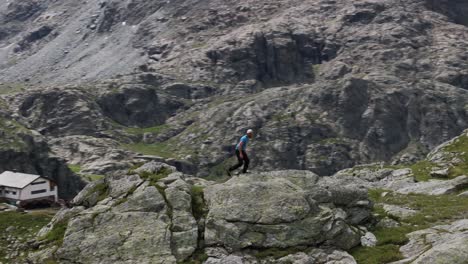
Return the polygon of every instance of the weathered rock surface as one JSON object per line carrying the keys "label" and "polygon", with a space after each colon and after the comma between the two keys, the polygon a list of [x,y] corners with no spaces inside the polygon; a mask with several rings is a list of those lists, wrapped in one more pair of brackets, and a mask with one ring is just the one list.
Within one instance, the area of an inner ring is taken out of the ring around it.
{"label": "weathered rock surface", "polygon": [[333,249],[309,249],[310,253],[299,252],[294,254],[290,254],[284,257],[278,259],[270,258],[262,259],[260,260],[249,254],[241,253],[230,254],[225,250],[218,248],[208,248],[207,250],[209,258],[203,263],[208,264],[269,264],[267,263],[276,264],[316,264],[357,264],[353,257],[344,251]]}
{"label": "weathered rock surface", "polygon": [[[251,155],[260,170],[281,169],[309,169],[321,175],[329,175],[357,164],[378,161],[415,161],[441,143],[457,135],[468,126],[466,103],[468,99],[466,75],[468,38],[466,20],[459,13],[468,6],[462,1],[439,2],[416,0],[404,1],[316,1],[282,0],[272,3],[267,0],[231,2],[223,0],[181,1],[173,2],[140,0],[131,2],[116,0],[103,2],[45,1],[39,2],[30,0],[23,3],[10,2],[0,3],[0,82],[4,83],[6,92],[25,90],[8,104],[22,107],[13,109],[12,113],[22,117],[22,122],[44,134],[56,136],[85,135],[101,138],[110,138],[125,143],[164,143],[187,153],[170,153],[176,158],[195,163],[201,168],[199,177],[210,174],[209,168],[222,163],[232,154],[232,145],[248,126],[259,132],[252,145],[257,150]],[[113,122],[126,126],[146,127],[166,124],[167,132],[127,138]],[[38,85],[46,87],[47,92],[31,91],[28,87]]]}
{"label": "weathered rock surface", "polygon": [[418,213],[416,210],[405,208],[393,205],[387,204],[383,204],[383,206],[382,206],[384,211],[391,216],[395,217],[399,219],[403,219],[408,218]]}
{"label": "weathered rock surface", "polygon": [[[370,203],[359,205],[363,201],[368,202],[366,191],[362,189],[350,188],[335,189],[331,186],[322,186],[318,184],[318,176],[310,172],[298,171],[280,171],[276,172],[247,175],[234,178],[223,184],[212,185],[206,188],[205,195],[209,210],[206,222],[205,237],[205,243],[209,246],[222,246],[232,251],[248,248],[263,248],[276,247],[283,248],[304,245],[314,246],[325,243],[344,249],[349,249],[359,244],[360,233],[352,224],[354,215],[362,212],[369,218]],[[330,203],[336,204],[336,208],[328,207]]]}
{"label": "weathered rock surface", "polygon": [[365,235],[361,237],[361,245],[365,247],[372,247],[376,246],[378,241],[375,235],[374,234],[370,232],[366,232],[366,234]]}
{"label": "weathered rock surface", "polygon": [[[355,263],[353,258],[342,250],[359,245],[364,234],[357,226],[366,224],[371,217],[371,204],[367,197],[367,190],[352,186],[338,188],[327,181],[322,182],[316,174],[306,171],[278,171],[234,177],[225,183],[212,183],[176,172],[175,168],[162,163],[150,162],[135,170],[140,174],[127,175],[123,172],[89,184],[73,201],[73,208],[60,211],[48,226],[44,227],[39,235],[44,236],[58,225],[66,225],[63,243],[53,255],[46,246],[42,252],[31,254],[31,261],[37,263],[50,257],[61,263],[134,263],[173,263],[189,259],[198,250],[204,251],[209,257],[206,263],[287,263],[294,260],[298,263]],[[270,248],[288,249],[294,247],[301,247],[305,250],[282,258],[271,258],[271,262],[257,258],[252,252],[266,250]],[[201,196],[194,191],[193,182],[205,186]]]}
{"label": "weathered rock surface", "polygon": [[433,195],[438,195],[454,193],[457,191],[465,189],[468,185],[468,176],[460,176],[452,180],[443,181],[441,180],[431,180],[427,182],[421,182],[405,187],[401,189],[397,190],[397,192],[405,194],[412,193],[417,193]]}
{"label": "weathered rock surface", "polygon": [[408,236],[410,240],[407,244],[401,247],[400,250],[406,259],[396,263],[412,263],[416,264],[431,263],[457,263],[461,264],[466,262],[468,258],[468,220],[464,219],[465,220],[460,220],[447,225],[443,225],[435,226],[431,228],[417,231],[409,234]]}

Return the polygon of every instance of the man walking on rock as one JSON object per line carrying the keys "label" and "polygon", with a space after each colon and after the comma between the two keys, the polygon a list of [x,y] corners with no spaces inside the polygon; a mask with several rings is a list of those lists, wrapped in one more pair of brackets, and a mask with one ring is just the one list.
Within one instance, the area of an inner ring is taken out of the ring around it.
{"label": "man walking on rock", "polygon": [[230,168],[229,168],[227,172],[229,176],[232,176],[231,173],[233,171],[244,165],[242,172],[243,173],[247,173],[247,171],[250,161],[247,155],[246,150],[247,145],[249,141],[249,139],[253,138],[253,131],[252,129],[248,129],[246,135],[242,136],[239,142],[236,146],[236,154],[238,161],[238,163]]}

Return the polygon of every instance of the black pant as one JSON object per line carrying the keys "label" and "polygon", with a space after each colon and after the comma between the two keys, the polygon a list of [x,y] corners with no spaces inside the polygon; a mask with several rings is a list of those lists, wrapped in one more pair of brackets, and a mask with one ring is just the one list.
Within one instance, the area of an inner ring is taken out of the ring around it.
{"label": "black pant", "polygon": [[242,150],[242,154],[243,156],[241,159],[240,155],[240,151],[238,150],[236,150],[236,154],[238,161],[238,163],[230,168],[229,167],[229,171],[232,171],[237,169],[243,165],[244,165],[243,169],[243,173],[246,173],[249,165],[250,161],[248,157],[246,152]]}

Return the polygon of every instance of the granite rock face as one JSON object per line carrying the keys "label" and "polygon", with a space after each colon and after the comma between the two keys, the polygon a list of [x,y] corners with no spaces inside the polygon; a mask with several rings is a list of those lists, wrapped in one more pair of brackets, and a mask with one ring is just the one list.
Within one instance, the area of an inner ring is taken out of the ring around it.
{"label": "granite rock face", "polygon": [[[284,248],[302,245],[312,246],[325,243],[344,249],[350,249],[360,243],[360,231],[353,227],[356,223],[352,223],[352,216],[349,212],[357,213],[353,209],[360,210],[370,218],[369,203],[361,207],[360,202],[364,201],[368,202],[366,189],[346,188],[339,190],[329,190],[324,186],[318,185],[318,176],[310,172],[298,171],[278,171],[278,172],[254,174],[234,178],[223,184],[209,186],[205,191],[205,196],[209,210],[206,221],[205,242],[208,246],[222,246],[231,250],[237,250],[245,248]],[[328,203],[336,204],[336,208],[328,207]],[[347,201],[339,199],[345,196]]]}
{"label": "granite rock face", "polygon": [[400,263],[412,263],[416,264],[429,263],[465,263],[468,258],[468,253],[467,249],[468,241],[468,236],[467,229],[468,221],[464,219],[445,225],[435,226],[431,228],[417,231],[409,234],[408,236],[410,240],[407,244],[401,247],[400,250],[407,259],[397,262]]}
{"label": "granite rock face", "polygon": [[[126,263],[130,262],[149,263],[174,263],[190,259],[198,252],[205,252],[209,257],[205,263],[227,263],[224,261],[239,261],[233,263],[251,263],[243,260],[251,259],[255,263],[264,263],[251,254],[252,250],[260,251],[272,248],[286,249],[298,246],[304,250],[283,259],[273,259],[274,263],[288,263],[289,259],[302,259],[324,263],[332,259],[347,261],[342,263],[355,263],[353,258],[343,251],[359,245],[364,232],[357,225],[365,225],[371,217],[371,204],[368,199],[366,190],[355,187],[337,189],[320,180],[316,174],[306,171],[277,171],[245,175],[233,178],[223,184],[204,181],[202,185],[191,185],[203,181],[176,171],[174,167],[162,163],[150,162],[135,170],[140,174],[110,176],[90,184],[73,200],[72,208],[63,210],[38,234],[43,237],[60,225],[66,225],[63,242],[52,256],[47,249],[30,255],[31,261],[38,262],[49,257],[61,263]],[[355,215],[364,216],[357,221]],[[324,246],[329,249],[319,249]]]}

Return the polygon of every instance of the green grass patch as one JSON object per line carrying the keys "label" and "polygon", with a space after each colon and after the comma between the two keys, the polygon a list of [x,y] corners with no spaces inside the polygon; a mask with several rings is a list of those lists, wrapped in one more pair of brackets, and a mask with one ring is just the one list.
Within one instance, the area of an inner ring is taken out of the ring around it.
{"label": "green grass patch", "polygon": [[129,134],[136,135],[142,135],[146,133],[157,134],[158,134],[169,129],[169,126],[165,124],[164,125],[154,126],[155,127],[141,128],[132,128],[134,127],[125,128],[124,131]]}
{"label": "green grass patch", "polygon": [[148,183],[153,186],[158,186],[157,183],[160,180],[167,177],[168,175],[172,173],[172,171],[166,167],[162,167],[158,172],[154,173],[149,172],[145,171],[139,173],[140,178],[145,180],[150,182]]}
{"label": "green grass patch", "polygon": [[[360,264],[378,264],[396,261],[402,258],[398,250],[400,246],[408,242],[407,234],[419,230],[428,228],[437,225],[468,217],[468,197],[460,197],[455,194],[451,195],[446,195],[434,196],[419,194],[412,194],[404,195],[381,189],[369,190],[369,195],[370,199],[377,203],[393,204],[394,205],[408,207],[412,209],[418,210],[418,213],[406,219],[397,219],[402,225],[398,227],[388,228],[378,228],[372,231],[376,236],[378,240],[377,246],[372,248],[357,247],[350,252]],[[382,218],[388,216],[380,206],[374,206],[374,212]],[[381,197],[383,192],[388,192],[387,196]]]}
{"label": "green grass patch", "polygon": [[175,150],[172,145],[169,144],[164,142],[151,144],[147,144],[140,142],[141,143],[126,144],[122,145],[125,149],[145,155],[152,155],[159,156],[165,158],[175,158],[176,156]]}
{"label": "green grass patch", "polygon": [[411,169],[413,174],[416,181],[427,181],[434,178],[430,177],[430,173],[432,170],[436,165],[426,160],[422,160],[422,161],[416,163],[410,166]]}
{"label": "green grass patch", "polygon": [[98,193],[98,198],[97,200],[98,202],[104,200],[109,194],[109,187],[105,182],[101,182],[94,186],[90,193]]}
{"label": "green grass patch", "polygon": [[85,178],[87,181],[91,182],[100,180],[106,177],[104,175],[92,174],[86,174],[81,177]]}
{"label": "green grass patch", "polygon": [[371,248],[361,247],[356,248],[351,250],[350,254],[352,255],[359,264],[381,264],[401,260],[403,257],[399,251],[399,246],[397,245],[387,244],[389,245],[384,245]]}
{"label": "green grass patch", "polygon": [[191,189],[192,203],[192,213],[196,220],[198,220],[204,217],[206,217],[208,211],[207,210],[204,198],[204,187],[200,186],[197,186],[193,185]]}
{"label": "green grass patch", "polygon": [[[10,243],[4,237],[4,235],[11,235],[14,237],[18,238],[21,242],[25,242],[33,238],[34,235],[43,227],[49,223],[52,218],[55,211],[43,211],[45,212],[40,211],[38,212],[25,213],[11,212],[0,212],[0,233],[2,234],[0,237],[0,261],[4,263],[9,263],[10,260],[5,259],[7,252],[7,247]],[[15,228],[10,232],[6,232],[6,229],[11,226]]]}
{"label": "green grass patch", "polygon": [[58,246],[59,248],[63,243],[63,241],[66,230],[67,229],[68,221],[62,221],[54,224],[53,228],[43,237],[38,240],[41,240],[46,242],[49,244],[53,244]]}
{"label": "green grass patch", "polygon": [[104,178],[105,177],[104,175],[92,174],[81,174],[82,168],[80,165],[68,164],[68,167],[71,171],[85,179],[86,181],[91,182],[99,180]]}
{"label": "green grass patch", "polygon": [[68,167],[72,172],[76,173],[80,173],[80,172],[82,169],[80,165],[72,164],[68,164]]}
{"label": "green grass patch", "polygon": [[443,148],[444,151],[453,153],[457,153],[457,157],[461,159],[463,163],[456,164],[450,168],[449,173],[449,178],[454,178],[463,175],[467,175],[468,173],[468,136],[465,134],[458,138],[451,144]]}
{"label": "green grass patch", "polygon": [[321,65],[319,64],[313,64],[315,65],[311,65],[312,71],[314,75],[314,77],[317,77],[320,73],[320,69]]}
{"label": "green grass patch", "polygon": [[467,157],[468,159],[468,153],[466,153],[468,150],[468,135],[464,134],[455,140],[454,142],[443,148],[444,151],[451,152],[456,152],[461,153],[465,152],[465,157]]}

